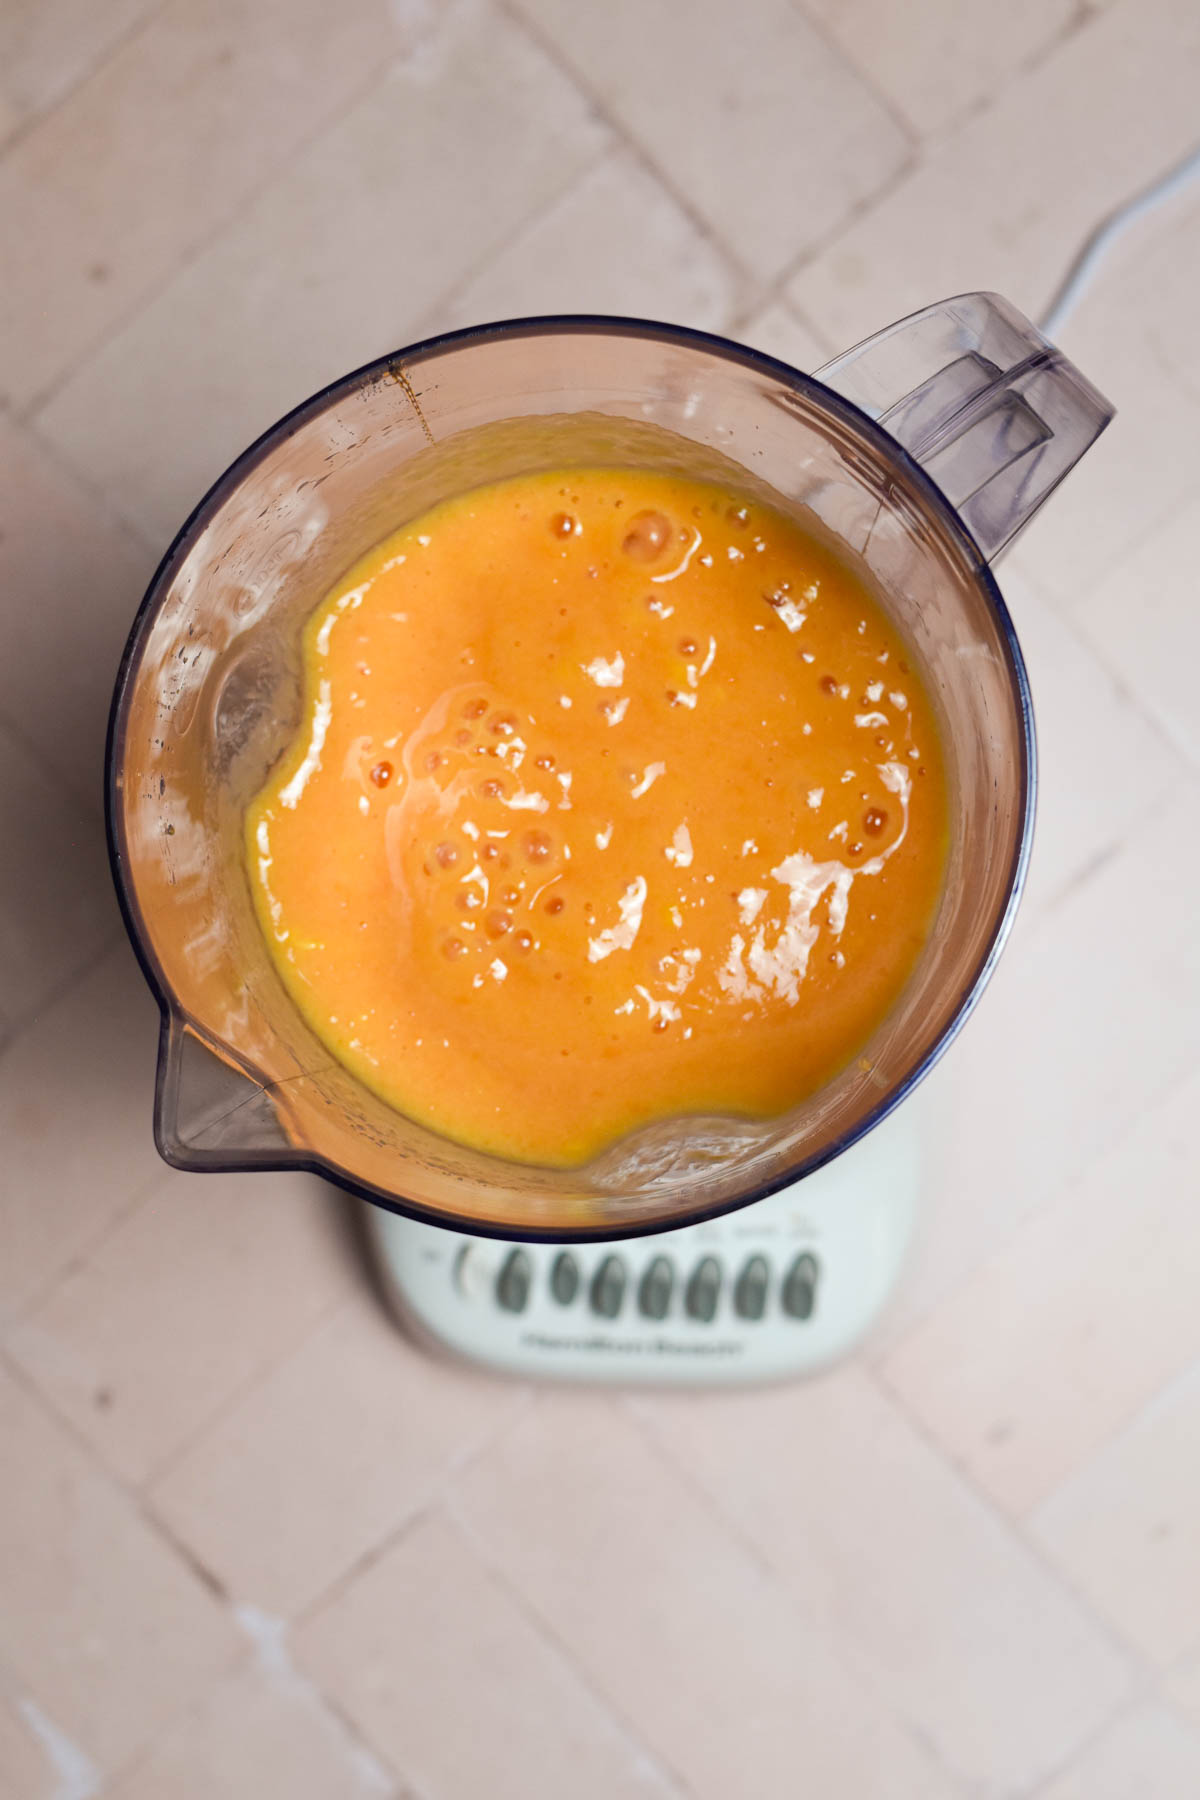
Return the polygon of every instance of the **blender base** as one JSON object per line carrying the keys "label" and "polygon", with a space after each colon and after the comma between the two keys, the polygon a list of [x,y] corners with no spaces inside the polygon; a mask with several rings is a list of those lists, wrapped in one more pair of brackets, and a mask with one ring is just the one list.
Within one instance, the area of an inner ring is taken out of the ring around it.
{"label": "blender base", "polygon": [[406,1332],[427,1347],[512,1375],[619,1385],[726,1386],[798,1376],[819,1369],[854,1349],[880,1313],[899,1276],[914,1221],[918,1173],[917,1138],[912,1107],[902,1107],[851,1149],[799,1183],[715,1221],[618,1242],[524,1243],[475,1237],[409,1220],[368,1204],[369,1239],[390,1304]]}

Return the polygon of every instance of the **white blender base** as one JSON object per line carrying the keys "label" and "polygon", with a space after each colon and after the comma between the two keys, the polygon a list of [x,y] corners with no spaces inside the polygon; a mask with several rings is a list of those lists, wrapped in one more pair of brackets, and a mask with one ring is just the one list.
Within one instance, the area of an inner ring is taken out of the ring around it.
{"label": "white blender base", "polygon": [[408,1220],[368,1204],[369,1234],[388,1296],[404,1328],[427,1346],[513,1375],[617,1384],[730,1385],[798,1376],[824,1366],[854,1348],[877,1317],[896,1283],[912,1229],[917,1191],[917,1140],[912,1107],[903,1106],[851,1150],[792,1187],[716,1221],[618,1242],[523,1243],[474,1237]]}

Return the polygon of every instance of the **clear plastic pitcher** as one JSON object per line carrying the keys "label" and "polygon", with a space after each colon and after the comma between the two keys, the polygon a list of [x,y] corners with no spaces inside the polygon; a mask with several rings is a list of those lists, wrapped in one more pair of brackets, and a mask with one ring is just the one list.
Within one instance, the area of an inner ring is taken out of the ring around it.
{"label": "clear plastic pitcher", "polygon": [[[598,1238],[681,1225],[740,1206],[797,1180],[851,1145],[901,1101],[950,1041],[980,994],[1009,929],[1024,875],[1033,823],[1034,747],[1028,688],[1015,633],[988,566],[1112,417],[1109,405],[1027,321],[996,296],[966,295],[903,320],[808,378],[768,357],[712,336],[652,323],[600,317],[533,318],[440,337],[366,367],[305,402],[252,446],[209,491],[171,546],[139,610],[119,673],[110,728],[107,783],[110,854],[128,928],[163,1012],[154,1131],[165,1160],[192,1171],[309,1168],[368,1198],[434,1223],[511,1237]],[[456,1144],[388,1107],[334,1061],[291,1003],[260,935],[243,863],[242,814],[300,721],[302,624],[349,564],[404,521],[457,492],[504,476],[580,463],[639,464],[715,479],[799,518],[859,567],[915,653],[939,711],[950,782],[951,850],[936,922],[901,1000],[849,1067],[795,1110],[769,1121],[687,1116],[643,1128],[573,1172],[520,1165]]]}

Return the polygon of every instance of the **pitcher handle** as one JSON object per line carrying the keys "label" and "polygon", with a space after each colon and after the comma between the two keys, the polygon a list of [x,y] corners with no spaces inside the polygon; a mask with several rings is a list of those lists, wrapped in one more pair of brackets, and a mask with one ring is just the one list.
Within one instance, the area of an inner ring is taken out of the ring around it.
{"label": "pitcher handle", "polygon": [[997,557],[1110,422],[1116,410],[1030,321],[997,294],[971,293],[937,303],[886,328],[816,370],[816,378],[870,415],[920,463],[959,513],[987,562]]}

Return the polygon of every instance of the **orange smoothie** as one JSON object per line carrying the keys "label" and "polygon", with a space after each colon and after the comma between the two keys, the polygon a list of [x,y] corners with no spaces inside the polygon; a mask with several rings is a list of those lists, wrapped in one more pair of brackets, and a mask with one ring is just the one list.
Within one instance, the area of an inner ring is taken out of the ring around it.
{"label": "orange smoothie", "polygon": [[302,728],[247,813],[246,854],[255,906],[282,981],[329,1053],[392,1106],[453,1138],[525,1163],[575,1166],[644,1123],[679,1114],[775,1115],[794,1106],[849,1062],[895,1003],[929,931],[946,863],[947,795],[933,708],[906,648],[861,580],[814,538],[771,509],[691,479],[623,467],[532,474],[464,494],[403,527],[350,571],[307,623]]}

